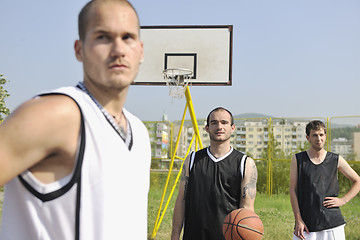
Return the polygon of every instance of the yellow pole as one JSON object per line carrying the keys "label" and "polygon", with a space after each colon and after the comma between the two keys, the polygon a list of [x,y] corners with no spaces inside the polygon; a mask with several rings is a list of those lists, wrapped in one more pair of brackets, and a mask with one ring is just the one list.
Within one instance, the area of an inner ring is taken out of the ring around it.
{"label": "yellow pole", "polygon": [[191,97],[188,85],[185,91],[185,95],[187,102],[184,112],[176,143],[174,151],[172,156],[171,163],[165,186],[158,212],[153,231],[150,238],[154,239],[159,228],[164,215],[171,198],[176,186],[178,180],[181,173],[182,167],[181,167],[173,187],[168,198],[168,199],[161,216],[160,215],[165,196],[168,185],[170,178],[174,160],[175,159],[179,143],[182,128],[183,128],[184,123],[187,110],[188,107],[190,115],[191,116],[192,124],[195,134],[192,139],[190,146],[187,153],[187,155],[193,142],[195,137],[197,141],[194,142],[199,142],[200,148],[203,148],[202,142],[200,137],[199,130]]}
{"label": "yellow pole", "polygon": [[178,134],[176,143],[175,147],[171,160],[171,164],[169,170],[169,171],[164,189],[162,196],[162,197],[158,211],[157,216],[152,234],[151,235],[151,239],[153,239],[156,235],[157,230],[159,227],[159,218],[161,211],[162,206],[165,196],[168,185],[170,178],[172,170],[173,164],[177,150],[183,125],[184,123],[187,110],[187,106],[186,104],[184,111],[182,120],[181,125],[179,129],[179,133]]}
{"label": "yellow pole", "polygon": [[[169,204],[172,196],[175,190],[176,186],[181,174],[183,168],[183,164],[182,164],[178,173],[176,179],[169,195],[168,199],[166,203],[163,211],[158,224],[157,225],[156,232],[157,232],[159,228],[166,211]],[[186,156],[187,156],[190,150],[190,148],[194,141],[195,137],[195,134],[192,138],[189,149],[188,150]],[[183,163],[185,159],[186,158],[183,159]]]}
{"label": "yellow pole", "polygon": [[195,134],[198,138],[200,147],[201,150],[203,147],[202,142],[200,137],[199,130],[195,114],[191,97],[190,91],[188,86],[187,86],[185,91],[185,95],[187,100],[187,105],[189,109],[189,112],[191,117],[192,123],[195,133]]}

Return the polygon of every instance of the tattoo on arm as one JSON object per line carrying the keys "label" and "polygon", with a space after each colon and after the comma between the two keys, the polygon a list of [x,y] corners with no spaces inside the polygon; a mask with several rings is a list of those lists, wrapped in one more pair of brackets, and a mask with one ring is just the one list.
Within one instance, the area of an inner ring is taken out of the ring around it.
{"label": "tattoo on arm", "polygon": [[243,198],[244,200],[247,196],[248,194],[251,199],[254,199],[256,195],[256,190],[257,176],[257,172],[256,165],[254,164],[251,171],[251,174],[249,182],[243,187]]}
{"label": "tattoo on arm", "polygon": [[185,200],[187,190],[188,182],[189,177],[187,176],[186,175],[186,166],[184,162],[183,166],[181,180],[181,182],[184,182],[184,196],[183,200]]}
{"label": "tattoo on arm", "polygon": [[188,181],[189,177],[187,175],[185,178],[184,193],[184,201],[186,197],[186,195],[188,185]]}

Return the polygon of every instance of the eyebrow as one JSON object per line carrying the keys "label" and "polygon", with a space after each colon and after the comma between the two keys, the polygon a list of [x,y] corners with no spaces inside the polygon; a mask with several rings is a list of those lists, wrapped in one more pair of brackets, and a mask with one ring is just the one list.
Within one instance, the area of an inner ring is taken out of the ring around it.
{"label": "eyebrow", "polygon": [[225,123],[231,122],[225,119],[222,120],[211,120],[210,123],[221,122],[227,122]]}

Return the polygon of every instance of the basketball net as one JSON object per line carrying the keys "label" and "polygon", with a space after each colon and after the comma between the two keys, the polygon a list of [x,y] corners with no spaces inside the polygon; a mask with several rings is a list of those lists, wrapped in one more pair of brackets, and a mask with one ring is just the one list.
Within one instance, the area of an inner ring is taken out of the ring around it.
{"label": "basketball net", "polygon": [[166,84],[169,88],[169,95],[174,99],[179,99],[184,97],[186,88],[188,86],[189,80],[192,76],[192,71],[187,69],[177,68],[173,68],[171,69],[166,69],[163,71],[164,77],[165,82],[166,80]]}

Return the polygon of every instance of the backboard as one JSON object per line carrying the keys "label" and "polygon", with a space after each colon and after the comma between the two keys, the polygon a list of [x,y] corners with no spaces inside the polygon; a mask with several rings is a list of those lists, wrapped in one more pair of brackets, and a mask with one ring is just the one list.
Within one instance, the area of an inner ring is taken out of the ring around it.
{"label": "backboard", "polygon": [[191,25],[189,26],[142,26],[140,32],[141,39],[144,43],[144,62],[141,64],[139,73],[133,84],[138,85],[167,85],[164,79],[163,70],[171,68],[184,68],[192,71],[192,75],[189,81],[191,85],[232,85],[232,73],[233,25],[219,25],[199,26]]}

